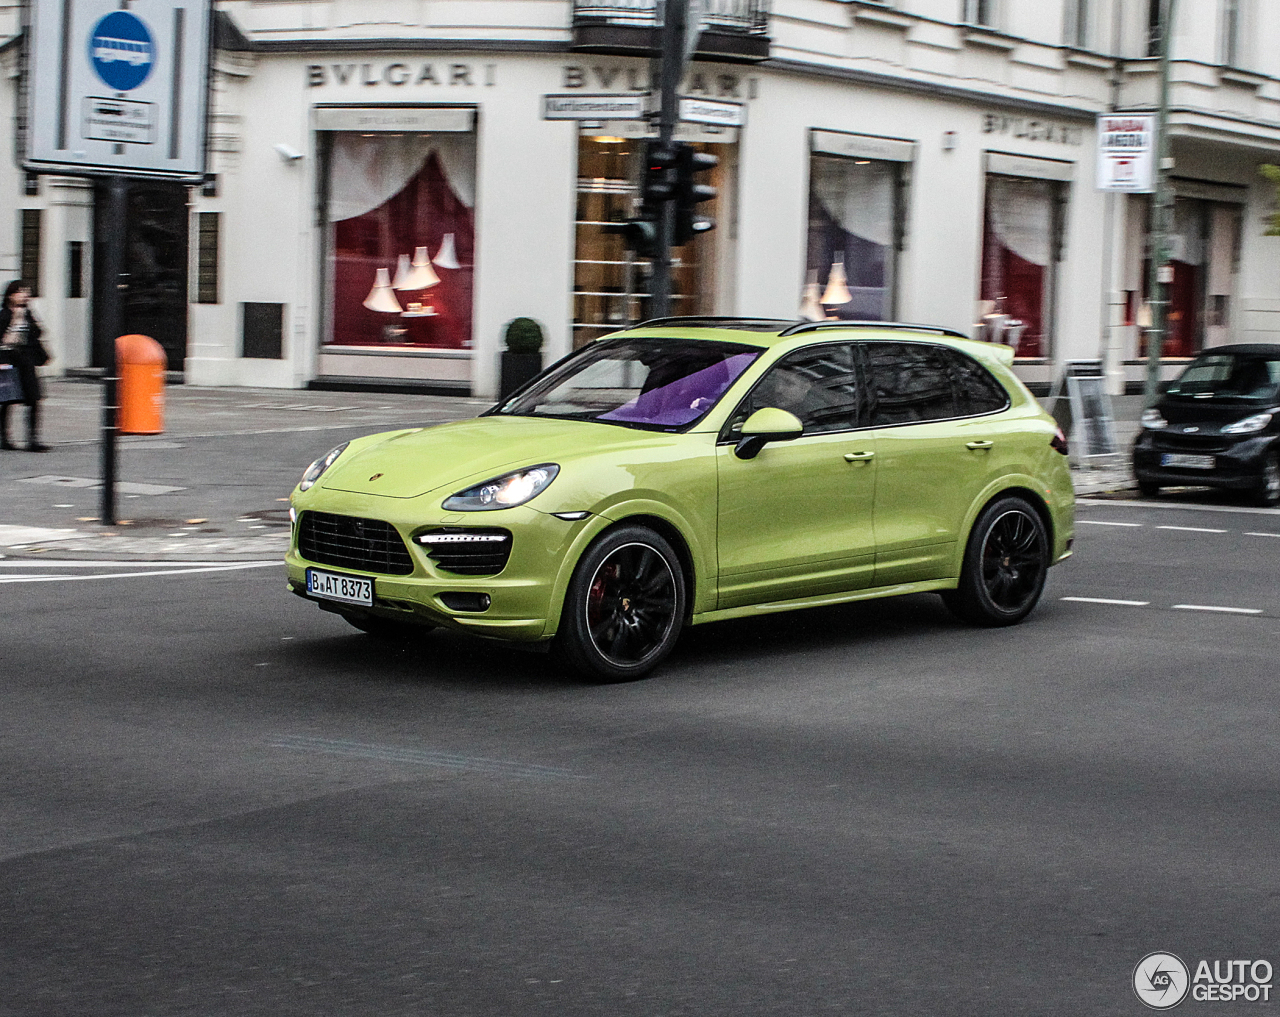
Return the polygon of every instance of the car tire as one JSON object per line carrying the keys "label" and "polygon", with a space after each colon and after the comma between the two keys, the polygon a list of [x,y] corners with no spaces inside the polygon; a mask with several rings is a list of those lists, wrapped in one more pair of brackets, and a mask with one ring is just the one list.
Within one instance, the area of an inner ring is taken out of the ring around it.
{"label": "car tire", "polygon": [[1275,453],[1269,453],[1266,458],[1256,486],[1253,492],[1253,499],[1256,504],[1268,507],[1274,507],[1280,504],[1280,460]]}
{"label": "car tire", "polygon": [[397,621],[374,615],[343,614],[344,619],[355,628],[379,641],[392,642],[407,642],[432,630],[435,626],[424,624]]}
{"label": "car tire", "polygon": [[994,501],[979,516],[970,532],[957,589],[943,592],[944,603],[955,616],[971,624],[992,627],[1017,624],[1034,609],[1042,593],[1051,555],[1048,533],[1039,514],[1031,504],[1016,495]]}
{"label": "car tire", "polygon": [[1137,480],[1138,491],[1144,496],[1151,497],[1158,495],[1162,489],[1162,485],[1150,480],[1139,478]]}
{"label": "car tire", "polygon": [[671,652],[680,634],[686,613],[686,584],[678,556],[668,540],[645,526],[627,525],[606,532],[590,546],[579,561],[568,587],[554,647],[561,660],[576,674],[594,682],[622,682],[636,680],[648,674]]}

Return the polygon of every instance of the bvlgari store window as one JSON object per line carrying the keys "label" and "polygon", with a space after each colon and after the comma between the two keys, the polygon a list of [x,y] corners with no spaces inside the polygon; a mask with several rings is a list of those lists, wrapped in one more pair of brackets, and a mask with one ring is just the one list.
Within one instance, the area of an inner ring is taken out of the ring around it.
{"label": "bvlgari store window", "polygon": [[334,107],[315,109],[323,165],[321,206],[326,236],[327,311],[321,360],[321,373],[432,377],[432,370],[405,371],[368,358],[399,355],[465,358],[472,343],[472,306],[475,236],[476,147],[473,109],[416,107],[359,109]]}
{"label": "bvlgari store window", "polygon": [[1067,194],[1073,168],[1071,163],[988,152],[977,335],[981,338],[1010,345],[1018,358],[1042,358],[1051,356]]}
{"label": "bvlgari store window", "polygon": [[904,195],[915,144],[906,141],[828,131],[812,131],[811,136],[808,237],[805,281],[801,301],[800,316],[813,320],[830,319],[891,321],[895,316],[897,255],[902,246]]}

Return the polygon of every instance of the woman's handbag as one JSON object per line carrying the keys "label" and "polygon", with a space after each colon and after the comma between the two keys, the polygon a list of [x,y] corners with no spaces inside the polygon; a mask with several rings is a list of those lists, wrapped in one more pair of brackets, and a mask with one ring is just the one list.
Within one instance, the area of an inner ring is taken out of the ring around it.
{"label": "woman's handbag", "polygon": [[0,363],[0,404],[24,401],[24,394],[18,370],[13,364],[5,363]]}
{"label": "woman's handbag", "polygon": [[38,339],[30,339],[27,345],[28,351],[28,355],[32,364],[37,367],[46,365],[50,361],[50,356],[44,344]]}

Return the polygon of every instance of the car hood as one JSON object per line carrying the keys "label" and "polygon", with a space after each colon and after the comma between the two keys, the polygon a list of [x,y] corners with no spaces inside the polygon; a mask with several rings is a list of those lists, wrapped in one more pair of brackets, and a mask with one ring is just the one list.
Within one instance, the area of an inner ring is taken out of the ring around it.
{"label": "car hood", "polygon": [[1245,399],[1203,399],[1165,396],[1159,403],[1157,409],[1170,425],[1198,425],[1207,431],[1211,429],[1216,430],[1220,427],[1258,413],[1276,410],[1275,404],[1267,400],[1258,401]]}
{"label": "car hood", "polygon": [[506,416],[488,416],[428,428],[391,434],[340,457],[322,478],[320,485],[323,489],[398,498],[414,498],[445,486],[454,487],[474,477],[477,483],[511,469],[558,461],[565,456],[615,443],[631,443],[644,434],[633,429],[585,421]]}

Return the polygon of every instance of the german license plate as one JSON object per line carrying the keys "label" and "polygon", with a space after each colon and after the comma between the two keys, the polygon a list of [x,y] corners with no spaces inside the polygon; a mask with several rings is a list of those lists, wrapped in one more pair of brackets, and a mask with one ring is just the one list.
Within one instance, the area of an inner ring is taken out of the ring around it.
{"label": "german license plate", "polygon": [[307,594],[317,598],[365,606],[373,606],[373,583],[371,579],[331,573],[309,568],[306,571],[306,582]]}
{"label": "german license plate", "polygon": [[1203,469],[1210,470],[1215,468],[1215,456],[1209,455],[1166,453],[1161,456],[1161,465],[1178,468]]}

